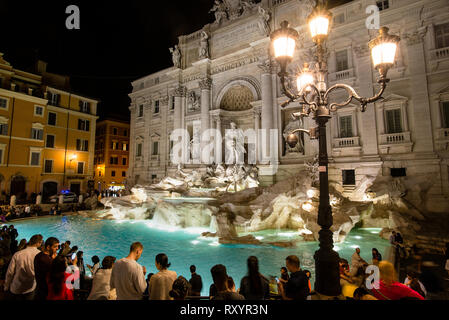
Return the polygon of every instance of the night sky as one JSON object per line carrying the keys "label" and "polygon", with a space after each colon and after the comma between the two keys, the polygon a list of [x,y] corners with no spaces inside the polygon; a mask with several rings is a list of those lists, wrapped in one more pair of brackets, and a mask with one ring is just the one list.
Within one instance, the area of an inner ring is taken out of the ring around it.
{"label": "night sky", "polygon": [[[178,36],[191,33],[214,21],[214,14],[207,12],[212,8],[214,0],[139,0],[115,1],[95,0],[73,1],[60,0],[56,1],[21,1],[1,0],[0,5],[0,27],[1,33],[0,52],[4,52],[4,59],[12,64],[14,68],[31,72],[37,58],[48,62],[47,71],[71,76],[72,91],[100,100],[98,115],[102,117],[109,116],[115,117],[120,116],[129,117],[128,107],[130,102],[128,95],[131,91],[131,81],[168,67],[172,65],[171,56],[168,48],[176,44]],[[67,5],[76,4],[80,10],[80,30],[67,30],[64,22],[68,16],[65,12]],[[339,0],[333,2],[348,2],[348,0]]]}

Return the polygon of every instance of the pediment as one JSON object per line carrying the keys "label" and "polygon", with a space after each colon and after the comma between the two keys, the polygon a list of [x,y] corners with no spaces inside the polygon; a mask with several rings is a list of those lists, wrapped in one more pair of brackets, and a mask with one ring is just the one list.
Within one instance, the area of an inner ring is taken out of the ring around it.
{"label": "pediment", "polygon": [[392,94],[389,95],[385,97],[381,100],[381,103],[384,103],[396,101],[407,101],[410,99],[407,97],[392,93]]}

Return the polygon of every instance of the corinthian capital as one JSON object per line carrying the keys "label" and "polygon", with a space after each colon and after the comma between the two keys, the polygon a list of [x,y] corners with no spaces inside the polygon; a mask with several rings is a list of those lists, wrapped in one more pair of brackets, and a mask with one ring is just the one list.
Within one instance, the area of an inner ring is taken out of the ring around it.
{"label": "corinthian capital", "polygon": [[185,97],[187,93],[187,91],[186,87],[182,86],[177,87],[174,91],[174,96],[177,97]]}
{"label": "corinthian capital", "polygon": [[406,43],[409,47],[410,46],[423,42],[424,36],[426,35],[427,31],[427,27],[425,26],[423,27],[421,27],[414,31],[406,34],[404,36],[405,41],[406,39]]}
{"label": "corinthian capital", "polygon": [[369,48],[367,44],[361,44],[359,45],[354,45],[353,47],[355,54],[357,58],[361,58],[369,55],[370,53],[370,52]]}
{"label": "corinthian capital", "polygon": [[210,90],[212,86],[212,79],[208,78],[206,78],[200,81],[199,82],[199,86],[201,90]]}
{"label": "corinthian capital", "polygon": [[273,63],[272,65],[271,59],[267,59],[265,60],[259,64],[258,63],[258,67],[262,70],[263,73],[272,73],[273,67]]}

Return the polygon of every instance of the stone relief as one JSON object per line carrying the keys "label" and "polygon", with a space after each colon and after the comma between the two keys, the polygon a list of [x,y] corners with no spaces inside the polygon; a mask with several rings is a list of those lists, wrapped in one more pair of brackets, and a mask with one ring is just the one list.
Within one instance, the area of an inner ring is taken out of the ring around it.
{"label": "stone relief", "polygon": [[227,11],[228,9],[226,4],[221,0],[215,0],[215,2],[213,8],[208,12],[214,12],[215,18],[215,24],[219,24],[223,21],[221,20],[228,20],[228,16]]}
{"label": "stone relief", "polygon": [[169,52],[170,51],[172,55],[172,59],[174,67],[176,68],[180,68],[181,66],[181,53],[179,48],[176,44],[174,48],[169,48]]}
{"label": "stone relief", "polygon": [[190,91],[188,94],[187,101],[188,99],[187,108],[188,112],[193,112],[198,111],[201,107],[200,101],[200,97],[196,95],[197,94],[193,91]]}
{"label": "stone relief", "polygon": [[205,59],[210,58],[209,49],[209,42],[208,44],[209,35],[203,30],[201,33],[200,45],[199,50],[199,58],[201,59]]}
{"label": "stone relief", "polygon": [[260,6],[258,6],[258,11],[259,17],[258,24],[260,32],[263,36],[269,36],[271,32],[271,29],[269,23],[271,16],[269,12],[268,12]]}
{"label": "stone relief", "polygon": [[256,7],[260,8],[262,7],[258,6],[254,0],[215,0],[214,4],[212,8],[209,12],[213,12],[215,16],[215,20],[214,24],[219,25],[224,21],[234,20],[239,18],[245,15],[251,14]]}

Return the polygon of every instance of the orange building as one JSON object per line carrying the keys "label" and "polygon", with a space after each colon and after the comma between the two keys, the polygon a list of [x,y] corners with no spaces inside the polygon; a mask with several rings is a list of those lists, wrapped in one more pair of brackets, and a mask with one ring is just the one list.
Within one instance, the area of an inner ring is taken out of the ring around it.
{"label": "orange building", "polygon": [[46,63],[38,62],[37,74],[30,73],[15,69],[0,55],[0,189],[8,194],[15,195],[20,200],[25,198],[32,193],[42,193],[43,200],[63,190],[70,190],[77,193],[86,192],[89,187],[93,188],[93,168],[95,130],[97,118],[96,114],[98,101],[72,93],[68,86],[70,78],[46,72]]}
{"label": "orange building", "polygon": [[129,161],[129,130],[130,126],[129,122],[113,119],[105,119],[97,123],[96,131],[95,152],[94,165],[95,163],[95,188],[101,191],[108,190],[117,191],[123,189],[125,186]]}

